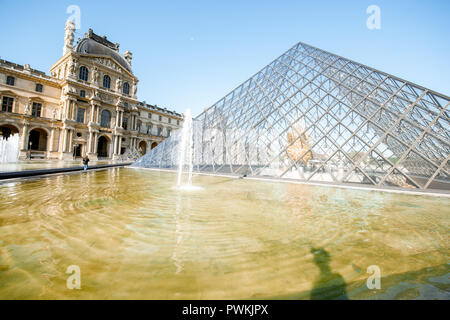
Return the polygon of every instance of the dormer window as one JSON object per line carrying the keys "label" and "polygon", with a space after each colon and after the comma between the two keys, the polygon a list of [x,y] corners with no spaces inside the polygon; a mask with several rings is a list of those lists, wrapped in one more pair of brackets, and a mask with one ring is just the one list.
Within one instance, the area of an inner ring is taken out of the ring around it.
{"label": "dormer window", "polygon": [[11,76],[7,76],[6,83],[8,85],[14,86],[15,84],[15,78]]}
{"label": "dormer window", "polygon": [[79,79],[84,81],[88,81],[88,76],[89,72],[87,68],[85,66],[81,66],[83,67],[80,67],[79,74]]}
{"label": "dormer window", "polygon": [[125,82],[123,85],[123,94],[129,95],[129,92],[130,88],[128,82]]}
{"label": "dormer window", "polygon": [[109,89],[110,89],[111,79],[108,75],[104,75],[103,80],[103,87]]}

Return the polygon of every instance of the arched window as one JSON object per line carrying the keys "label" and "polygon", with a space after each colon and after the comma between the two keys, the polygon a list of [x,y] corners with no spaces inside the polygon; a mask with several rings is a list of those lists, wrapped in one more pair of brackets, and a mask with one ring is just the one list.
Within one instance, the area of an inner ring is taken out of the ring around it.
{"label": "arched window", "polygon": [[109,111],[107,110],[103,110],[101,113],[101,126],[109,128],[110,127],[110,123],[111,115]]}
{"label": "arched window", "polygon": [[79,79],[84,81],[88,81],[88,73],[89,73],[87,68],[85,66],[81,66],[79,70]]}
{"label": "arched window", "polygon": [[123,93],[129,95],[129,92],[130,88],[128,83],[126,81],[123,85]]}
{"label": "arched window", "polygon": [[109,90],[111,82],[111,78],[107,75],[104,75],[103,80],[103,87],[108,88]]}

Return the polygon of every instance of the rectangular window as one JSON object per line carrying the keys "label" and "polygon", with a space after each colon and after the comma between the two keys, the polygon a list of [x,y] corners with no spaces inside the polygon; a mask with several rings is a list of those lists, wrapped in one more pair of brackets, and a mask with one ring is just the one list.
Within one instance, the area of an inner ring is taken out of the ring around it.
{"label": "rectangular window", "polygon": [[11,76],[7,76],[6,84],[9,85],[14,86],[15,84],[15,78]]}
{"label": "rectangular window", "polygon": [[128,119],[125,117],[123,117],[122,122],[122,126],[124,130],[127,130],[127,125]]}
{"label": "rectangular window", "polygon": [[37,82],[35,89],[36,92],[41,92],[42,94],[43,90],[43,85],[38,83]]}
{"label": "rectangular window", "polygon": [[2,111],[7,112],[12,112],[13,103],[14,99],[10,97],[3,97],[2,102]]}
{"label": "rectangular window", "polygon": [[171,130],[169,129],[167,129],[167,137],[170,137],[171,133]]}
{"label": "rectangular window", "polygon": [[180,124],[178,119],[177,121],[177,125],[179,125]]}
{"label": "rectangular window", "polygon": [[161,136],[162,134],[162,128],[158,128],[158,136]]}
{"label": "rectangular window", "polygon": [[85,113],[85,109],[83,108],[78,108],[77,113],[77,122],[80,123],[84,123]]}
{"label": "rectangular window", "polygon": [[86,97],[86,93],[85,90],[80,90],[80,97],[85,98]]}
{"label": "rectangular window", "polygon": [[32,109],[32,116],[37,117],[41,117],[41,114],[42,104],[40,103],[33,102]]}
{"label": "rectangular window", "polygon": [[170,125],[171,122],[171,118],[168,118],[168,122]]}
{"label": "rectangular window", "polygon": [[152,125],[150,124],[148,124],[147,127],[147,134],[151,134],[152,129]]}
{"label": "rectangular window", "polygon": [[151,119],[152,118],[152,114],[150,113],[148,113],[148,118]]}
{"label": "rectangular window", "polygon": [[162,116],[160,115],[159,117],[159,121],[162,121]]}

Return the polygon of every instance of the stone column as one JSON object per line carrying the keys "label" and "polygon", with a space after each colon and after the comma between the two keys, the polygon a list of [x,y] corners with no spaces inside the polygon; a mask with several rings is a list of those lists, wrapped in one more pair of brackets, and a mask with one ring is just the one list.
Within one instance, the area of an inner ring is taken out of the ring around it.
{"label": "stone column", "polygon": [[113,146],[112,150],[113,152],[113,156],[117,154],[117,140],[118,136],[114,135],[113,138]]}
{"label": "stone column", "polygon": [[28,131],[29,127],[28,124],[26,124],[23,126],[21,138],[20,144],[21,142],[21,150],[27,150],[28,148]]}
{"label": "stone column", "polygon": [[62,139],[62,148],[61,152],[63,152],[63,153],[67,151],[67,139],[68,133],[67,135],[68,131],[67,133],[68,130],[64,128],[62,133],[63,138]]}
{"label": "stone column", "polygon": [[122,138],[122,136],[118,136],[119,140],[118,145],[118,155],[122,154],[121,153]]}
{"label": "stone column", "polygon": [[115,126],[118,127],[120,127],[120,110],[117,109],[116,112],[116,122]]}
{"label": "stone column", "polygon": [[99,111],[100,109],[98,105],[97,105],[95,109],[96,109],[96,116],[95,123],[99,124]]}
{"label": "stone column", "polygon": [[52,152],[54,151],[54,142],[55,128],[52,128],[51,130],[50,139],[50,143],[49,150],[47,151]]}
{"label": "stone column", "polygon": [[72,120],[73,120],[74,116],[75,110],[74,111],[75,108],[73,100],[71,100],[70,103],[70,115],[69,119]]}
{"label": "stone column", "polygon": [[66,119],[70,120],[72,117],[71,112],[72,114],[72,110],[71,107],[72,101],[69,99],[67,103],[67,112]]}
{"label": "stone column", "polygon": [[97,154],[98,150],[98,142],[97,144],[98,133],[96,132],[94,132],[94,139],[93,144],[94,142],[93,149],[94,150],[93,153]]}
{"label": "stone column", "polygon": [[89,132],[89,136],[87,148],[87,153],[92,153],[93,147],[93,132]]}
{"label": "stone column", "polygon": [[65,99],[62,105],[61,110],[61,120],[63,120],[67,119],[68,115],[68,99]]}
{"label": "stone column", "polygon": [[74,130],[72,128],[69,132],[69,148],[68,152],[74,153],[73,152],[73,134]]}
{"label": "stone column", "polygon": [[73,115],[72,120],[76,121],[77,116],[76,112],[77,106],[76,101],[73,101]]}
{"label": "stone column", "polygon": [[92,102],[90,108],[90,122],[94,123],[95,115],[95,106]]}

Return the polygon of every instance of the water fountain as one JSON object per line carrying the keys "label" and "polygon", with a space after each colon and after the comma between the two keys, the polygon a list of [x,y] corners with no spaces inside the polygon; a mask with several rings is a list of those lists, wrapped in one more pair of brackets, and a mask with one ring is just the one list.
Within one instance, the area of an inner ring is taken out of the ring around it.
{"label": "water fountain", "polygon": [[4,137],[0,137],[0,163],[16,162],[18,161],[19,151],[19,143],[20,139],[18,134],[13,134],[15,135],[10,135],[8,138]]}
{"label": "water fountain", "polygon": [[[181,134],[181,138],[179,151],[179,155],[177,184],[177,188],[186,189],[196,189],[192,187],[193,156],[193,133],[192,118],[190,109],[187,109],[185,116],[182,130]],[[188,174],[187,183],[183,185],[182,182],[183,173],[185,166]]]}

